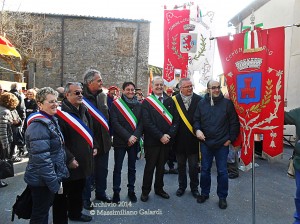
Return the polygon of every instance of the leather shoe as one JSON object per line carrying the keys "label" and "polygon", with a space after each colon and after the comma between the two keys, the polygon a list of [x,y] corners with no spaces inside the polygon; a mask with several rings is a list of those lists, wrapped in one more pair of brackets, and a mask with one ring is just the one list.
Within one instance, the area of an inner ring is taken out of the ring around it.
{"label": "leather shoe", "polygon": [[200,195],[199,191],[198,190],[194,190],[193,189],[192,194],[194,198],[198,198]]}
{"label": "leather shoe", "polygon": [[103,202],[110,203],[112,202],[111,198],[110,198],[106,195],[101,197],[97,196],[96,195],[96,200],[99,200]]}
{"label": "leather shoe", "polygon": [[69,217],[70,220],[75,221],[85,222],[89,222],[93,219],[91,218],[93,217],[83,214],[78,218],[73,218]]}
{"label": "leather shoe", "polygon": [[113,195],[113,197],[112,202],[115,203],[119,203],[120,201],[120,194],[115,192]]}
{"label": "leather shoe", "polygon": [[94,208],[89,200],[85,200],[84,199],[83,204],[84,209],[89,210],[93,210],[93,208]]}
{"label": "leather shoe", "polygon": [[226,199],[219,199],[219,208],[222,209],[226,209],[227,207],[227,203]]}
{"label": "leather shoe", "polygon": [[181,188],[180,188],[176,191],[176,195],[179,197],[180,197],[184,194],[185,190]]}
{"label": "leather shoe", "polygon": [[9,185],[5,182],[1,180],[0,181],[0,188],[2,188],[7,186]]}
{"label": "leather shoe", "polygon": [[140,198],[142,202],[144,202],[148,201],[149,197],[148,195],[142,193]]}
{"label": "leather shoe", "polygon": [[199,195],[197,198],[197,202],[200,203],[204,203],[208,198],[209,200],[209,196],[207,195]]}
{"label": "leather shoe", "polygon": [[135,192],[133,191],[129,191],[128,194],[129,200],[134,203],[137,202],[137,198]]}
{"label": "leather shoe", "polygon": [[169,199],[170,198],[169,194],[162,190],[160,191],[156,191],[155,194],[165,199]]}

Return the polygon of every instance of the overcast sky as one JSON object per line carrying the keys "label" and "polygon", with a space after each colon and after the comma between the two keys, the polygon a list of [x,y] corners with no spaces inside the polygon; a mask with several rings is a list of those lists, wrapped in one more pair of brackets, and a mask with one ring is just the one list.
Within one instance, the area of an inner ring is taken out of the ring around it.
{"label": "overcast sky", "polygon": [[[151,21],[149,63],[153,65],[163,67],[163,15],[164,5],[166,5],[169,10],[175,5],[179,5],[192,1],[175,0],[109,0],[105,1],[101,0],[83,0],[85,1],[72,0],[1,0],[2,4],[4,1],[4,9],[14,11],[24,11],[44,13],[49,13],[77,15],[87,15],[101,17],[109,17],[131,19],[143,19]],[[228,35],[227,22],[236,14],[248,5],[255,0],[199,0],[193,2],[201,8],[205,8],[209,11],[215,11],[215,35],[217,36]]]}

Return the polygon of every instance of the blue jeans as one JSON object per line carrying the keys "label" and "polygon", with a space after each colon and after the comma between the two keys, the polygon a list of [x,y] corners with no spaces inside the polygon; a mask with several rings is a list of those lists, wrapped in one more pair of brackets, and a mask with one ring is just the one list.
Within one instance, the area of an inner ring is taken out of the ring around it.
{"label": "blue jeans", "polygon": [[227,162],[227,158],[229,150],[229,146],[221,146],[220,148],[216,149],[212,149],[208,148],[205,144],[201,143],[201,178],[200,180],[201,194],[204,195],[208,196],[210,192],[211,184],[211,169],[214,156],[215,158],[218,176],[217,174],[217,194],[219,198],[225,199],[228,195],[228,181]]}
{"label": "blue jeans", "polygon": [[136,164],[137,150],[136,143],[134,146],[130,147],[115,147],[114,150],[114,159],[115,165],[114,163],[113,180],[113,191],[118,194],[121,190],[120,186],[121,182],[121,174],[124,158],[127,151],[128,159],[128,175],[127,173],[128,179],[128,183],[127,188],[128,186],[128,192],[134,192],[134,188],[136,177]]}
{"label": "blue jeans", "polygon": [[54,193],[51,192],[47,186],[33,187],[35,186],[29,186],[31,192],[33,204],[31,217],[30,218],[30,224],[48,224],[48,218],[49,210],[53,203],[54,197]]}
{"label": "blue jeans", "polygon": [[296,191],[295,204],[296,210],[294,214],[294,218],[295,218],[294,224],[300,224],[300,171],[295,169],[295,175],[296,187]]}
{"label": "blue jeans", "polygon": [[95,166],[95,181],[96,187],[95,191],[96,197],[105,197],[106,195],[107,184],[108,166],[109,156],[109,152],[104,153],[106,154],[94,156],[96,157],[94,158]]}

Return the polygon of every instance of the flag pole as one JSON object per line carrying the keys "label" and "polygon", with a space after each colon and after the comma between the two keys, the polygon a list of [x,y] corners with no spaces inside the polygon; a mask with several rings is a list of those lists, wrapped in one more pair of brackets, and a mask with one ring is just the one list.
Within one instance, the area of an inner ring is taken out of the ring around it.
{"label": "flag pole", "polygon": [[[294,27],[300,27],[300,23],[294,23],[296,24],[285,25],[284,28],[288,28],[296,26]],[[210,37],[209,40],[213,40],[219,38],[217,37]],[[275,28],[276,28],[276,27],[275,26]]]}
{"label": "flag pole", "polygon": [[[255,184],[255,144],[252,151],[252,224],[255,224],[256,222],[256,206],[255,201],[256,203],[256,198],[255,189],[256,191]],[[250,18],[251,31],[253,31],[254,30],[255,20],[254,10],[253,9]]]}

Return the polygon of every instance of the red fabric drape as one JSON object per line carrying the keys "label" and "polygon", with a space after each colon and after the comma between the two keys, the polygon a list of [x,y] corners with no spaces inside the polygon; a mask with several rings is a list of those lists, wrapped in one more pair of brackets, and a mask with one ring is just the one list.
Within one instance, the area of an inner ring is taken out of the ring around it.
{"label": "red fabric drape", "polygon": [[167,85],[170,86],[172,85],[175,77],[175,69],[179,69],[177,71],[186,76],[187,72],[188,58],[188,53],[180,53],[180,33],[185,33],[183,26],[189,23],[190,10],[165,10],[164,13],[164,64],[163,77]]}
{"label": "red fabric drape", "polygon": [[244,53],[244,33],[234,35],[234,40],[230,41],[228,36],[217,38],[218,47],[230,97],[234,104],[240,120],[242,133],[242,151],[241,158],[246,166],[250,164],[252,160],[252,154],[254,146],[254,134],[263,134],[263,155],[273,158],[281,154],[283,150],[284,97],[284,27],[269,29],[258,31],[258,43],[261,45],[250,53]]}

